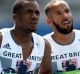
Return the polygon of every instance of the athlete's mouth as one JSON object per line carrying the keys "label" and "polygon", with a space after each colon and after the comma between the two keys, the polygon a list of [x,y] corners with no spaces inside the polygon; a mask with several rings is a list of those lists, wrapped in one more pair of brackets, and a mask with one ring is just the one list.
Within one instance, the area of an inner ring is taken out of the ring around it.
{"label": "athlete's mouth", "polygon": [[71,22],[70,20],[64,20],[63,19],[62,24],[66,24],[65,25],[72,23]]}

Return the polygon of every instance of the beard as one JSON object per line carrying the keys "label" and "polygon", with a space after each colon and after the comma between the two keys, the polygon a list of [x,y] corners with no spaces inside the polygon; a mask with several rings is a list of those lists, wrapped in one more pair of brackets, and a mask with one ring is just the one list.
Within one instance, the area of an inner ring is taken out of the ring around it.
{"label": "beard", "polygon": [[35,29],[28,29],[29,32],[35,32],[37,30]]}
{"label": "beard", "polygon": [[27,29],[29,32],[35,32],[37,29],[37,24],[36,26],[32,26]]}
{"label": "beard", "polygon": [[60,32],[62,34],[68,34],[72,32],[73,28],[73,21],[72,19],[72,24],[70,28],[66,28],[66,29],[59,26],[59,24],[55,23],[53,19],[52,22],[56,28],[58,32]]}
{"label": "beard", "polygon": [[29,33],[37,31],[35,30],[37,29],[32,29],[30,28],[26,29],[22,28],[22,31],[25,33]]}

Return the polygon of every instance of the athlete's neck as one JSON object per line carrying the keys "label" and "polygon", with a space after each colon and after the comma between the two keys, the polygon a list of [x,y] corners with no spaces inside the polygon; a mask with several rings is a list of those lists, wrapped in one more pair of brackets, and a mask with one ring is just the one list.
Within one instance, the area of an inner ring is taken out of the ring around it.
{"label": "athlete's neck", "polygon": [[14,29],[12,30],[11,31],[11,32],[15,40],[19,43],[22,43],[20,42],[25,43],[30,43],[32,40],[32,33],[23,33],[20,31],[16,31],[18,30]]}
{"label": "athlete's neck", "polygon": [[54,41],[58,43],[58,44],[65,45],[71,44],[74,40],[75,36],[75,33],[73,32],[70,33],[65,35],[58,33],[54,33],[52,36],[52,37],[54,40]]}

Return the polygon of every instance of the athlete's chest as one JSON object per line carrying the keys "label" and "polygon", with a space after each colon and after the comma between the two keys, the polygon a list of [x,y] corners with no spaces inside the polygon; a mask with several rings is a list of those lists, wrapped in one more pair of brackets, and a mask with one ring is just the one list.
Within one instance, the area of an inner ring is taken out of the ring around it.
{"label": "athlete's chest", "polygon": [[[71,71],[76,70],[80,68],[80,62],[79,64],[80,60],[80,42],[78,39],[77,41],[69,45],[64,46],[66,45],[62,46],[63,45],[54,45],[53,43],[52,49],[53,47],[51,56],[52,58],[52,66],[55,71],[60,71],[58,72],[63,71],[69,71],[70,70]],[[65,74],[65,73],[64,72],[64,74]]]}

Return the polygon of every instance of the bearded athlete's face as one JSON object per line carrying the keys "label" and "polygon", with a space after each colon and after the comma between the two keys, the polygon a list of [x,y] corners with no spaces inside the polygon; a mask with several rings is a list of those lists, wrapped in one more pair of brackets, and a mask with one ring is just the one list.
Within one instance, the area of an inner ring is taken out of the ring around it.
{"label": "bearded athlete's face", "polygon": [[68,34],[68,33],[72,32],[73,28],[73,22],[72,15],[70,9],[68,5],[65,1],[56,1],[51,7],[49,11],[48,12],[48,17],[51,21],[52,23],[51,24],[52,28],[59,32],[60,33],[64,34]]}

